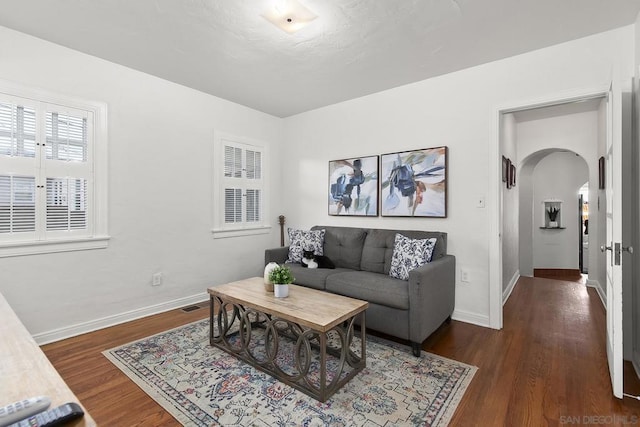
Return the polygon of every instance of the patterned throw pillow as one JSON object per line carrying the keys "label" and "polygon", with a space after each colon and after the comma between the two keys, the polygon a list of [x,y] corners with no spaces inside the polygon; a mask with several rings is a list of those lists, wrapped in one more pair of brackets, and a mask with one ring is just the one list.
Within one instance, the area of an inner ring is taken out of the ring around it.
{"label": "patterned throw pillow", "polygon": [[287,263],[300,263],[302,258],[302,250],[309,250],[313,249],[316,255],[323,255],[323,250],[325,231],[324,229],[311,231],[299,230],[288,228],[289,243],[289,251]]}
{"label": "patterned throw pillow", "polygon": [[398,233],[395,237],[394,247],[389,276],[403,280],[408,280],[410,271],[423,265],[431,261],[437,238],[421,239],[412,239]]}

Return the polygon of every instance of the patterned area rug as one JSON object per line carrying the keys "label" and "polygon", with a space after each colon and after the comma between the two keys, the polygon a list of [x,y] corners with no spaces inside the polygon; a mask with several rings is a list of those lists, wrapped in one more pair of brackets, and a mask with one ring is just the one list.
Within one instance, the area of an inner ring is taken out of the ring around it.
{"label": "patterned area rug", "polygon": [[188,426],[418,426],[447,426],[477,368],[425,352],[418,359],[411,354],[411,348],[367,335],[367,366],[323,404],[224,352],[209,345],[209,323],[206,319],[106,351],[102,353],[182,424]]}

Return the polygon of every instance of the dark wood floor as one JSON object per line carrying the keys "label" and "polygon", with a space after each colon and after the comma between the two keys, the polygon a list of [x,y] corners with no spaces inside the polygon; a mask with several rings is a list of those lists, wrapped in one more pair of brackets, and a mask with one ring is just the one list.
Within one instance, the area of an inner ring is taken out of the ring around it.
{"label": "dark wood floor", "polygon": [[[580,283],[538,278],[521,278],[504,308],[504,328],[499,331],[455,321],[444,325],[424,343],[423,348],[427,351],[479,367],[450,424],[459,426],[640,425],[640,401],[629,398],[618,400],[612,395],[606,358],[605,341],[605,312],[595,291]],[[174,327],[207,317],[209,308],[203,303],[204,308],[186,313],[176,310],[44,346],[43,350],[98,423],[103,426],[178,426],[177,422],[101,355],[101,351]],[[624,392],[639,395],[640,389],[637,378],[631,369],[626,369]]]}

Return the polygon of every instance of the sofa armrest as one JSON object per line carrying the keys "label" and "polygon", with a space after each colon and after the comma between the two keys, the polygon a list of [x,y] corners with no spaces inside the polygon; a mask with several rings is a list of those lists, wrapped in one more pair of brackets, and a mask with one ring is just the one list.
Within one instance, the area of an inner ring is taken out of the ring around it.
{"label": "sofa armrest", "polygon": [[275,262],[279,264],[283,264],[287,260],[289,251],[289,245],[284,247],[280,247],[268,249],[265,250],[265,266],[270,262]]}
{"label": "sofa armrest", "polygon": [[409,316],[410,320],[409,329],[410,341],[417,343],[421,343],[443,323],[453,312],[455,304],[455,278],[456,264],[454,255],[446,255],[409,272]]}

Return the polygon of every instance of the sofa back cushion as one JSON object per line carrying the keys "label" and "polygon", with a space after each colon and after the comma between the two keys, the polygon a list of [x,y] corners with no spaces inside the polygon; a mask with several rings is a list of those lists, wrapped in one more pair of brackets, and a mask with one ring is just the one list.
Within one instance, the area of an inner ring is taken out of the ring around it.
{"label": "sofa back cushion", "polygon": [[414,230],[398,230],[376,229],[368,230],[362,253],[361,270],[385,274],[389,274],[393,252],[396,233],[399,233],[411,239],[420,239],[435,238],[437,239],[431,260],[436,260],[446,254],[446,233]]}
{"label": "sofa back cushion", "polygon": [[367,230],[362,228],[346,227],[315,226],[310,229],[315,230],[325,229],[324,244],[324,255],[328,257],[332,260],[337,268],[347,268],[356,270],[360,270],[361,266],[361,261],[364,243],[367,234]]}

